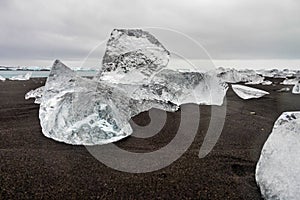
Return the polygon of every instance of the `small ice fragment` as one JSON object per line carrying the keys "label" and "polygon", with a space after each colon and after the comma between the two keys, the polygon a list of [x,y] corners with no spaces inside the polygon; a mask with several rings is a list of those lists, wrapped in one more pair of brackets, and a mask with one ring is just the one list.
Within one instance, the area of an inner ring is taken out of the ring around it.
{"label": "small ice fragment", "polygon": [[34,90],[32,90],[27,93],[26,92],[25,99],[34,98],[35,98],[35,99],[34,103],[39,104],[41,103],[41,100],[44,89],[44,86],[37,88]]}
{"label": "small ice fragment", "polygon": [[286,79],[281,83],[279,84],[286,85],[293,85],[297,84],[300,80],[299,78],[295,78],[293,79]]}
{"label": "small ice fragment", "polygon": [[269,94],[270,93],[259,89],[249,87],[241,85],[238,85],[236,84],[231,86],[233,90],[240,98],[245,99],[259,98],[265,95]]}
{"label": "small ice fragment", "polygon": [[300,94],[300,80],[299,82],[295,84],[292,90],[292,93],[295,94]]}
{"label": "small ice fragment", "polygon": [[272,85],[273,84],[272,81],[266,80],[261,83],[263,85]]}
{"label": "small ice fragment", "polygon": [[291,89],[289,87],[286,87],[282,88],[276,91],[281,92],[289,92]]}

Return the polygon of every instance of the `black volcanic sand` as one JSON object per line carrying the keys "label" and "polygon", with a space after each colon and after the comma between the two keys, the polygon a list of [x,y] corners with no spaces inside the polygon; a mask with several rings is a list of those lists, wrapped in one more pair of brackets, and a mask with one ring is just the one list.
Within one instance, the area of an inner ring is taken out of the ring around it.
{"label": "black volcanic sand", "polygon": [[[198,154],[210,120],[210,106],[200,106],[201,114],[200,126],[194,142],[183,156],[169,166],[158,171],[142,174],[134,174],[117,171],[106,166],[93,157],[84,146],[74,146],[54,141],[43,136],[39,122],[38,115],[39,105],[33,104],[33,100],[25,100],[24,96],[26,92],[44,84],[45,79],[32,79],[28,81],[10,81],[0,82],[0,156],[1,160],[0,167],[0,199],[49,199],[72,199],[76,198],[83,199],[90,198],[113,199],[212,199],[260,199],[260,192],[255,181],[255,167],[260,155],[262,147],[272,129],[273,124],[283,111],[300,110],[300,96],[289,93],[280,93],[275,90],[286,86],[279,85],[280,79],[271,79],[276,82],[277,86],[265,86],[257,85],[252,87],[260,88],[269,91],[271,94],[259,99],[251,100],[243,100],[236,96],[230,88],[227,94],[227,113],[224,129],[215,147],[205,158],[199,159]],[[180,111],[173,113],[168,113],[167,121],[160,133],[153,137],[146,139],[139,139],[131,137],[116,143],[120,147],[135,152],[151,152],[167,144],[175,136],[180,120]],[[137,124],[145,125],[151,121],[146,111],[133,119]],[[249,113],[255,112],[256,116]]]}

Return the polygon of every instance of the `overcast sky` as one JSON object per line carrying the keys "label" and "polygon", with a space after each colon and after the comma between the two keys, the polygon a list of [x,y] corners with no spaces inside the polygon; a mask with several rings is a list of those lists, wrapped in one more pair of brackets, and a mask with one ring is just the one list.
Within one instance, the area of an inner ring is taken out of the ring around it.
{"label": "overcast sky", "polygon": [[[183,0],[85,0],[0,0],[0,65],[50,65],[53,60],[58,58],[64,61],[78,61],[83,59],[95,45],[106,39],[114,28],[158,27],[172,29],[186,34],[201,44],[209,53],[213,59],[294,59],[300,59],[300,0],[221,0]],[[180,41],[174,40],[173,42],[182,48],[190,48],[183,45]],[[197,54],[190,54],[193,58],[198,59]]]}

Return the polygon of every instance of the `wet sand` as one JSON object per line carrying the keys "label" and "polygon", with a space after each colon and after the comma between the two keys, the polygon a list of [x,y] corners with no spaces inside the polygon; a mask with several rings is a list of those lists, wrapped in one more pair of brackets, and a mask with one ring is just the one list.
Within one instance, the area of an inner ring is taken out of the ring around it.
{"label": "wet sand", "polygon": [[[199,159],[198,154],[207,130],[210,119],[210,106],[200,106],[201,113],[198,132],[192,145],[179,159],[169,166],[158,171],[142,174],[134,174],[116,171],[106,166],[93,157],[84,146],[74,146],[54,141],[43,136],[38,119],[38,105],[33,104],[33,100],[25,100],[24,96],[26,92],[44,84],[45,79],[32,79],[28,81],[10,81],[0,82],[0,199],[72,199],[76,198],[81,199],[91,198],[96,199],[192,199],[261,199],[259,190],[255,181],[255,166],[258,160],[262,146],[271,132],[273,124],[283,111],[300,110],[300,96],[289,93],[280,93],[275,90],[286,86],[279,85],[273,86],[252,86],[269,91],[271,94],[262,98],[246,101],[239,98],[229,89],[227,96],[227,111],[225,124],[221,135],[215,147],[205,158]],[[180,122],[180,111],[175,113],[168,113],[167,121],[160,133],[153,137],[146,139],[139,139],[131,137],[116,143],[120,147],[135,152],[150,152],[168,144],[174,136]],[[144,126],[151,121],[146,111],[135,117],[133,121]],[[279,84],[280,79],[271,79]],[[255,112],[256,116],[249,113]]]}

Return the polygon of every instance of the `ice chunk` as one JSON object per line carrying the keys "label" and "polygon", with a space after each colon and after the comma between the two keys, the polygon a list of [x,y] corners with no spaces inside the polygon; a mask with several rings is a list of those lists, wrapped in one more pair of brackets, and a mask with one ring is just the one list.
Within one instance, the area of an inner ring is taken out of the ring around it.
{"label": "ice chunk", "polygon": [[7,79],[5,78],[4,77],[0,75],[0,81],[5,81]]}
{"label": "ice chunk", "polygon": [[[103,70],[95,79],[88,79],[77,76],[75,72],[63,64],[59,61],[55,62],[52,68],[41,96],[39,92],[40,110],[39,115],[43,133],[48,137],[71,144],[77,144],[90,145],[110,143],[131,135],[132,131],[129,121],[131,117],[152,108],[156,108],[168,111],[176,111],[182,103],[192,103],[212,105],[221,105],[228,88],[227,84],[218,78],[215,73],[185,72],[171,70],[166,68],[169,58],[169,52],[152,36],[148,33],[140,30],[114,30],[107,44],[107,48],[103,60]],[[37,94],[28,94],[28,96],[34,96]]]}
{"label": "ice chunk", "polygon": [[264,83],[264,78],[262,77],[260,77],[258,78],[245,83],[247,85],[256,85]]}
{"label": "ice chunk", "polygon": [[[75,72],[70,69],[59,61],[56,61],[51,70],[49,77],[46,82],[40,106],[39,116],[43,132],[45,136],[52,138],[56,140],[72,144],[82,144],[86,145],[103,144],[113,142],[125,137],[131,133],[131,128],[128,122],[126,123],[120,119],[122,115],[118,110],[114,108],[114,104],[103,97],[112,91],[103,89],[107,85],[97,85],[97,83],[89,82],[76,86],[76,80],[81,80],[81,78],[76,76]],[[95,86],[98,91],[97,86],[99,86],[102,90],[98,92],[106,92],[103,94],[94,92]],[[85,100],[80,102],[73,102],[83,99]]]}
{"label": "ice chunk", "polygon": [[256,72],[264,77],[266,77],[273,78],[275,75],[276,74],[280,71],[277,69],[267,70],[263,69],[261,70],[257,70]]}
{"label": "ice chunk", "polygon": [[32,72],[29,72],[23,75],[20,75],[14,76],[8,79],[11,80],[29,80],[32,74]]}
{"label": "ice chunk", "polygon": [[266,80],[261,83],[263,85],[272,85],[273,84],[272,81]]}
{"label": "ice chunk", "polygon": [[203,104],[208,105],[222,105],[224,97],[228,88],[227,84],[223,82],[215,76],[208,73],[192,72],[183,72],[166,69],[158,73],[148,85],[144,85],[134,94],[136,97],[141,96],[148,96],[153,95],[155,99],[170,101],[171,102],[178,105],[189,103]]}
{"label": "ice chunk", "polygon": [[145,31],[137,29],[128,30],[122,29],[115,29],[111,34],[111,36],[107,43],[105,54],[102,61],[103,67],[103,72],[110,72],[114,75],[111,76],[121,76],[126,74],[126,79],[134,80],[137,82],[144,81],[142,80],[147,79],[156,72],[158,72],[162,69],[166,67],[169,61],[169,57],[170,53],[165,48],[156,38],[149,33]]}
{"label": "ice chunk", "polygon": [[284,112],[277,120],[274,125],[272,132],[264,145],[258,162],[256,168],[256,181],[260,188],[263,197],[269,200],[273,199],[288,200],[298,200],[300,196],[300,156],[300,112]]}
{"label": "ice chunk", "polygon": [[299,82],[295,84],[292,90],[292,93],[295,94],[300,94],[300,80]]}
{"label": "ice chunk", "polygon": [[218,77],[225,82],[231,83],[235,83],[243,81],[242,80],[242,79],[240,75],[237,70],[233,69],[229,69],[219,68],[218,71]]}
{"label": "ice chunk", "polygon": [[114,142],[126,137],[132,133],[129,121],[131,117],[139,113],[150,109],[153,107],[170,111],[175,111],[179,107],[167,102],[156,100],[138,99],[134,99],[129,96],[127,91],[115,84],[110,84],[103,81],[99,82],[92,80],[82,78],[76,76],[75,72],[57,60],[54,64],[46,83],[41,100],[39,115],[43,132],[46,136],[56,140],[71,144],[80,144],[87,145],[104,144]]}
{"label": "ice chunk", "polygon": [[34,98],[35,98],[35,99],[34,103],[39,104],[41,103],[41,100],[44,89],[44,86],[37,88],[34,90],[32,90],[25,94],[25,99]]}
{"label": "ice chunk", "polygon": [[291,89],[289,87],[286,87],[282,88],[276,91],[281,92],[289,92]]}
{"label": "ice chunk", "polygon": [[295,78],[293,79],[286,79],[280,84],[287,85],[296,85],[300,80],[299,78]]}
{"label": "ice chunk", "polygon": [[253,70],[242,70],[230,69],[218,68],[217,73],[218,71],[218,77],[225,82],[229,83],[248,82],[248,84],[259,84],[263,82],[265,78],[259,75]]}
{"label": "ice chunk", "polygon": [[259,98],[265,95],[270,94],[268,92],[258,89],[245,86],[241,85],[236,85],[238,84],[232,85],[232,87],[233,90],[240,98],[245,99]]}

